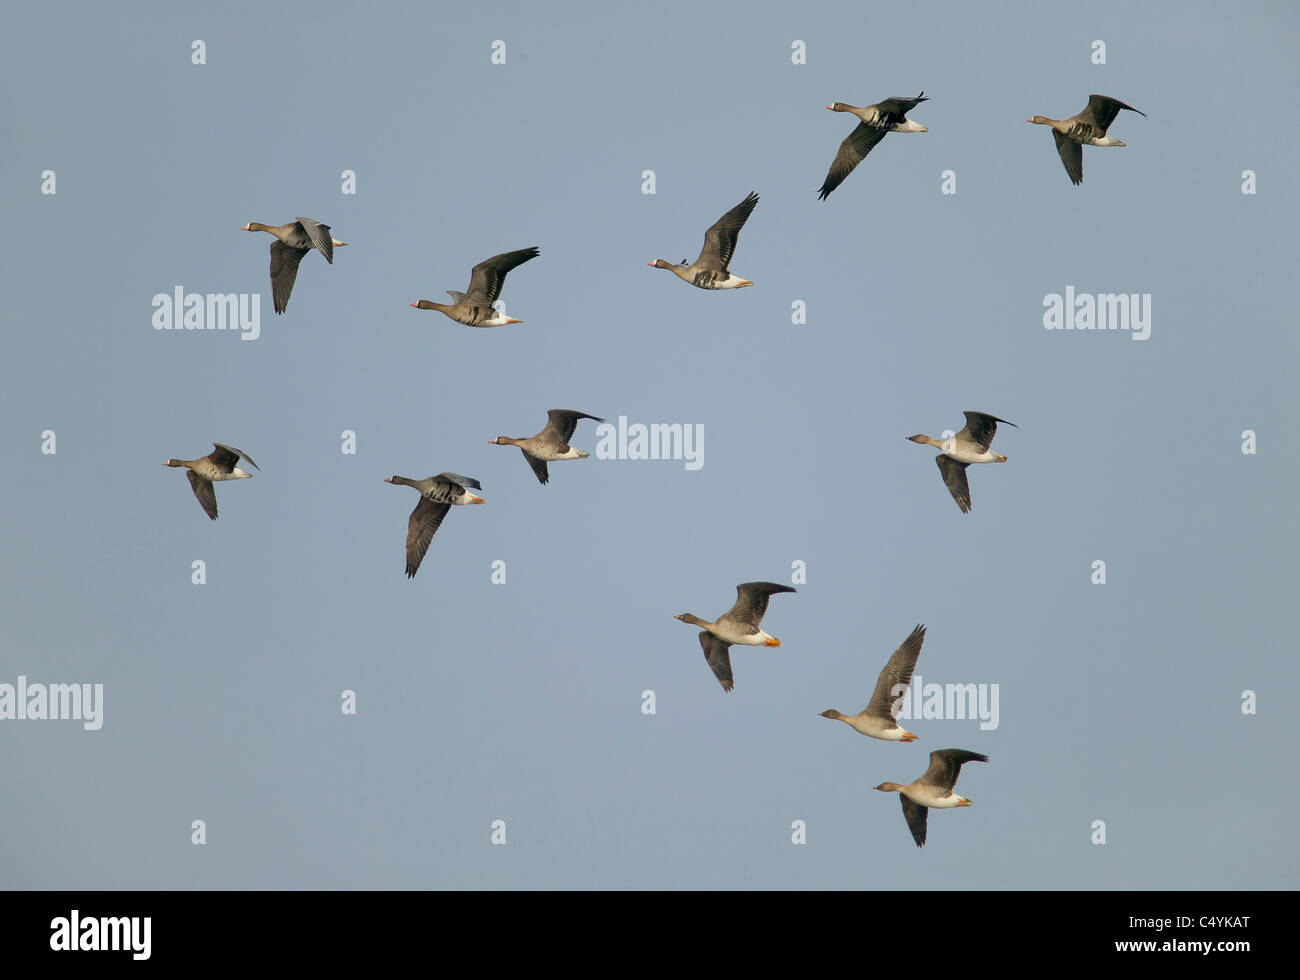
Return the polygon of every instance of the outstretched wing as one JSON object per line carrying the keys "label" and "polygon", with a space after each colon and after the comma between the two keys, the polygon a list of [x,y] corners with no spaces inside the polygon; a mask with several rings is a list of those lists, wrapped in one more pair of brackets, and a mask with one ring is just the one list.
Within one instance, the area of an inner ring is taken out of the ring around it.
{"label": "outstretched wing", "polygon": [[928,808],[909,799],[906,795],[900,794],[903,812],[905,819],[917,846],[922,847],[925,843],[927,835]]}
{"label": "outstretched wing", "polygon": [[724,279],[736,246],[739,232],[748,219],[759,199],[756,193],[751,192],[742,202],[727,212],[707,230],[703,247],[697,262],[710,270],[723,274]]}
{"label": "outstretched wing", "polygon": [[935,458],[942,475],[945,485],[963,513],[968,513],[971,509],[971,502],[966,473],[968,464],[955,460],[941,453]]}
{"label": "outstretched wing", "polygon": [[567,445],[575,432],[579,419],[588,419],[603,423],[606,420],[584,413],[571,410],[552,409],[548,411],[548,424],[539,436],[548,441],[558,441]]}
{"label": "outstretched wing", "polygon": [[966,426],[957,435],[957,442],[970,441],[979,446],[980,452],[987,451],[996,433],[998,421],[1016,427],[1015,423],[984,413],[967,411],[963,413],[967,421]]}
{"label": "outstretched wing", "polygon": [[766,611],[771,594],[798,591],[792,587],[768,582],[749,582],[737,586],[738,598],[734,606],[723,618],[751,627],[750,632],[756,632]]}
{"label": "outstretched wing", "polygon": [[1060,158],[1073,184],[1078,185],[1082,183],[1082,144],[1081,144],[1053,129],[1053,134]]}
{"label": "outstretched wing", "polygon": [[432,538],[451,506],[449,503],[439,503],[422,496],[409,518],[406,545],[406,573],[408,577],[414,577],[430,545]]}
{"label": "outstretched wing", "polygon": [[541,252],[537,246],[496,255],[479,263],[473,267],[470,283],[464,298],[471,306],[490,307],[499,297],[507,274],[516,267],[538,256]]}
{"label": "outstretched wing", "polygon": [[819,190],[819,200],[825,200],[881,140],[890,130],[886,127],[877,127],[860,121],[856,128],[843,141],[829,169],[822,186]]}
{"label": "outstretched wing", "polygon": [[196,497],[206,513],[213,520],[217,519],[218,511],[214,488],[212,482],[197,475],[191,470],[187,470],[187,475]]}
{"label": "outstretched wing", "polygon": [[283,313],[286,308],[295,282],[299,264],[302,258],[310,249],[296,248],[277,240],[271,244],[270,274],[274,309],[277,314]]}
{"label": "outstretched wing", "polygon": [[332,264],[333,242],[330,226],[318,222],[312,219],[299,216],[296,220],[310,240],[313,246],[321,252],[329,263]]}
{"label": "outstretched wing", "polygon": [[521,452],[528,463],[539,480],[541,484],[546,485],[549,481],[549,475],[546,461],[533,456],[521,448]]}
{"label": "outstretched wing", "polygon": [[930,764],[920,781],[926,784],[942,787],[947,794],[952,792],[963,764],[972,761],[988,762],[987,756],[967,750],[959,749],[934,750],[930,754]]}
{"label": "outstretched wing", "polygon": [[892,655],[880,674],[871,700],[865,711],[870,716],[896,722],[895,706],[906,695],[925,636],[925,625],[918,625],[904,642]]}
{"label": "outstretched wing", "polygon": [[1118,100],[1103,95],[1091,94],[1088,105],[1077,117],[1080,121],[1089,122],[1095,126],[1104,134],[1117,116],[1120,111],[1125,109],[1136,112],[1145,118],[1146,114]]}
{"label": "outstretched wing", "polygon": [[256,469],[261,469],[248,455],[237,449],[223,444],[213,443],[215,451],[210,456],[217,465],[227,472],[233,469],[241,458]]}
{"label": "outstretched wing", "polygon": [[716,637],[708,631],[700,631],[699,640],[707,662],[726,693],[732,691],[734,684],[733,675],[729,656],[730,644]]}

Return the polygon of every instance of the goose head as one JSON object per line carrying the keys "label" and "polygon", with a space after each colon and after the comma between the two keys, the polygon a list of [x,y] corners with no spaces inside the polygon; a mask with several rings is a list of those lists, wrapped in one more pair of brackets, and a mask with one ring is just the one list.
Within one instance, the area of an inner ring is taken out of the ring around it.
{"label": "goose head", "polygon": [[828,709],[818,714],[822,717],[834,720],[842,719],[845,717],[842,713],[835,709]]}
{"label": "goose head", "polygon": [[876,790],[886,792],[899,792],[904,788],[902,785],[892,782],[885,781],[873,788]]}
{"label": "goose head", "polygon": [[488,441],[489,444],[505,446],[511,445],[515,445],[518,441],[509,436],[502,435]]}
{"label": "goose head", "polygon": [[925,434],[918,434],[912,436],[906,437],[908,440],[916,443],[941,447],[942,444]]}
{"label": "goose head", "polygon": [[674,618],[690,625],[705,626],[709,624],[690,613],[685,613],[674,616]]}
{"label": "goose head", "polygon": [[1028,123],[1050,125],[1055,121],[1044,116],[1037,114],[1026,120]]}

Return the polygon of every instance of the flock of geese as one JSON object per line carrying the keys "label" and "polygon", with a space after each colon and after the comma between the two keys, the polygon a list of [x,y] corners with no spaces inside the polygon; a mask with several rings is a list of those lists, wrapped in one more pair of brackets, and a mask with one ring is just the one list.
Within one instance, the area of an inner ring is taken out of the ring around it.
{"label": "flock of geese", "polygon": [[[735,605],[713,622],[685,612],[674,618],[700,629],[698,639],[708,666],[726,693],[735,688],[730,653],[732,645],[776,647],[782,642],[760,627],[771,596],[797,590],[773,582],[749,582],[738,585]],[[918,625],[883,666],[867,708],[850,716],[830,708],[820,716],[844,722],[860,734],[883,741],[910,742],[918,738],[896,722],[925,638],[925,626]],[[929,130],[907,115],[927,98],[923,92],[912,98],[893,97],[862,108],[836,101],[826,109],[853,114],[860,122],[841,144],[818,193],[819,201],[827,198],[889,133],[921,133]],[[418,480],[394,475],[383,482],[415,489],[420,498],[409,517],[405,547],[405,573],[414,578],[434,536],[452,506],[484,504],[479,480],[450,471]],[[497,305],[508,273],[541,254],[539,248],[531,247],[498,254],[473,266],[466,291],[448,290],[450,305],[423,299],[409,305],[419,309],[436,311],[465,326],[489,328],[524,322],[501,312]],[[962,764],[988,761],[987,756],[959,748],[931,751],[927,771],[910,783],[881,782],[875,790],[900,793],[904,817],[918,848],[926,842],[928,810],[970,806],[972,801],[954,792]],[[737,289],[753,284],[729,271],[740,233],[760,199],[752,192],[708,228],[698,258],[675,264],[659,258],[647,265],[668,270],[690,285],[709,290]],[[963,514],[971,511],[971,499],[966,472],[969,464],[1006,462],[1008,457],[990,450],[999,423],[1016,424],[983,412],[965,411],[966,425],[953,436],[937,439],[920,433],[906,438],[939,450],[936,460],[944,484]],[[242,230],[272,234],[270,276],[275,313],[286,311],[302,258],[315,249],[332,265],[334,249],[348,244],[334,238],[329,225],[300,216],[293,222],[275,226],[250,221]],[[1051,126],[1058,153],[1073,185],[1082,183],[1082,146],[1125,146],[1107,132],[1121,110],[1141,111],[1115,99],[1094,94],[1082,112],[1061,121],[1035,114],[1027,122]],[[531,438],[495,437],[489,444],[518,447],[541,485],[549,482],[548,463],[590,457],[570,444],[580,420],[605,421],[593,415],[568,409],[550,409],[546,426]],[[185,469],[194,494],[210,519],[219,516],[213,483],[251,477],[237,465],[242,461],[261,470],[244,451],[216,442],[212,453],[194,460],[168,459],[163,465]]]}

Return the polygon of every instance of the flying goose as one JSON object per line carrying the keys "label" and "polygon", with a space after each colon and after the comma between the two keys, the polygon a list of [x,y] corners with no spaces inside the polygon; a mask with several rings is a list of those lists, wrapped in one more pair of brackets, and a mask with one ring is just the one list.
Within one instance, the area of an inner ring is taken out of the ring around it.
{"label": "flying goose", "polygon": [[516,267],[540,255],[540,249],[536,246],[496,255],[479,263],[472,268],[471,280],[466,292],[447,290],[454,303],[449,305],[422,299],[409,305],[418,309],[439,311],[455,321],[473,327],[492,327],[524,322],[500,313],[493,306],[500,295],[507,274]]}
{"label": "flying goose", "polygon": [[413,480],[397,475],[387,478],[384,482],[396,485],[411,486],[422,495],[409,519],[406,546],[406,574],[410,579],[414,577],[440,524],[452,505],[484,504],[484,499],[466,489],[482,490],[479,480],[449,472],[445,472],[422,480]]}
{"label": "flying goose", "polygon": [[967,411],[963,413],[967,421],[966,426],[951,439],[937,440],[923,434],[907,437],[910,441],[933,446],[942,451],[936,460],[945,484],[962,512],[967,513],[972,509],[966,474],[966,466],[972,463],[985,463],[1006,462],[1008,457],[990,451],[989,447],[995,435],[998,421],[1018,428],[1009,421],[983,413]]}
{"label": "flying goose", "polygon": [[734,685],[729,650],[733,644],[774,647],[782,645],[780,640],[763,631],[759,625],[765,613],[770,596],[777,593],[796,592],[793,587],[767,582],[750,582],[737,585],[738,598],[732,608],[715,622],[708,622],[686,612],[673,617],[690,625],[702,627],[699,639],[706,660],[725,691],[730,692]]}
{"label": "flying goose", "polygon": [[1073,184],[1078,185],[1082,183],[1082,144],[1106,147],[1113,146],[1123,147],[1125,143],[1107,135],[1107,130],[1122,109],[1128,109],[1146,117],[1146,114],[1118,100],[1103,95],[1091,94],[1086,108],[1074,116],[1064,120],[1056,120],[1036,114],[1026,122],[1051,126],[1059,155]]}
{"label": "flying goose", "polygon": [[859,124],[842,142],[819,192],[819,200],[825,200],[833,191],[889,132],[910,133],[928,132],[927,127],[906,119],[906,113],[928,98],[922,92],[915,98],[893,97],[865,107],[857,107],[839,102],[826,106],[828,110],[851,113],[860,119]]}
{"label": "flying goose", "polygon": [[271,226],[251,221],[240,229],[253,232],[266,231],[279,239],[271,244],[270,272],[274,309],[277,314],[282,314],[286,308],[296,277],[301,259],[313,248],[317,248],[331,265],[333,260],[333,248],[348,245],[333,238],[329,226],[301,216],[294,222],[279,226]]}
{"label": "flying goose", "polygon": [[873,695],[867,707],[855,715],[845,715],[834,709],[825,710],[820,716],[845,722],[861,734],[883,740],[909,742],[915,740],[917,736],[905,730],[896,723],[896,709],[905,697],[925,636],[925,625],[917,625],[910,635],[892,655],[879,675]]}
{"label": "flying goose", "polygon": [[988,756],[961,749],[944,749],[930,752],[930,765],[922,776],[906,785],[885,781],[873,788],[885,792],[899,792],[904,816],[917,846],[922,847],[926,843],[928,808],[947,808],[972,806],[972,801],[957,794],[953,790],[963,764],[973,761],[988,762]]}
{"label": "flying goose", "polygon": [[214,521],[219,517],[213,482],[247,478],[253,475],[238,468],[237,464],[241,458],[256,469],[260,469],[251,458],[238,449],[214,442],[214,451],[205,457],[193,460],[168,459],[163,462],[164,466],[188,468],[187,476],[197,499],[209,517]]}
{"label": "flying goose", "polygon": [[678,266],[660,258],[646,264],[661,269],[668,269],[683,280],[700,288],[710,290],[740,288],[753,284],[730,273],[729,265],[736,246],[739,232],[758,203],[758,194],[751,192],[743,201],[725,214],[707,230],[702,250],[694,263],[687,264],[685,257]]}
{"label": "flying goose", "polygon": [[541,484],[546,485],[549,480],[547,462],[588,458],[590,454],[568,445],[580,419],[590,419],[601,423],[606,420],[584,413],[570,410],[554,409],[548,411],[548,423],[541,431],[532,437],[517,439],[503,435],[488,441],[491,445],[514,445],[520,449]]}

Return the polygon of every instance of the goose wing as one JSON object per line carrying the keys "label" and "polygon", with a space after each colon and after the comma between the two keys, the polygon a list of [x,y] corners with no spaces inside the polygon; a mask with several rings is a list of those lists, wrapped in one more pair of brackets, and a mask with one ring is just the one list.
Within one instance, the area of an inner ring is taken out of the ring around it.
{"label": "goose wing", "polygon": [[736,246],[739,232],[748,219],[759,199],[756,193],[751,192],[743,201],[727,212],[707,230],[702,250],[697,260],[698,264],[711,271],[717,272],[725,276]]}
{"label": "goose wing", "polygon": [[409,519],[406,543],[406,573],[409,578],[414,577],[430,545],[432,538],[451,507],[449,503],[436,502],[422,495]]}
{"label": "goose wing", "polygon": [[706,630],[700,632],[699,639],[706,661],[724,690],[730,693],[734,686],[734,682],[729,653],[731,645],[715,636]]}
{"label": "goose wing", "polygon": [[206,513],[213,520],[217,519],[218,513],[214,487],[212,482],[196,474],[191,470],[187,469],[187,475],[196,497]]}
{"label": "goose wing", "polygon": [[502,290],[505,278],[509,271],[539,255],[540,251],[537,246],[524,249],[498,254],[473,266],[470,283],[464,298],[471,306],[490,307],[498,298]]}
{"label": "goose wing", "polygon": [[925,625],[918,625],[900,647],[896,649],[879,675],[875,690],[866,710],[867,715],[896,722],[895,706],[906,695],[925,636]]}
{"label": "goose wing", "polygon": [[941,453],[935,458],[942,475],[945,485],[963,513],[968,513],[971,509],[971,503],[966,474],[967,464],[953,459]]}

